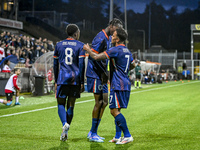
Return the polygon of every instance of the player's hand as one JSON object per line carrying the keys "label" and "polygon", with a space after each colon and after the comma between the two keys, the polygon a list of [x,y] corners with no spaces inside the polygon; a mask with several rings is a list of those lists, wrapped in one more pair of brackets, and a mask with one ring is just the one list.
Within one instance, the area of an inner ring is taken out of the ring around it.
{"label": "player's hand", "polygon": [[90,47],[88,43],[84,45],[83,48],[84,50],[89,51],[90,49]]}
{"label": "player's hand", "polygon": [[81,88],[80,93],[84,92],[85,91],[84,86],[84,84],[81,84]]}

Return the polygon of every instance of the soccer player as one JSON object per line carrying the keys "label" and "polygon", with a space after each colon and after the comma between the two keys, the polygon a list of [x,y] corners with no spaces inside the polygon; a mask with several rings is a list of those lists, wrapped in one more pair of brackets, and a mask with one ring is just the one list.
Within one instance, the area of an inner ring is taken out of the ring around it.
{"label": "soccer player", "polygon": [[[113,69],[111,85],[109,105],[110,111],[112,115],[115,119],[116,130],[116,134],[114,138],[108,142],[116,142],[116,144],[125,144],[133,141],[133,138],[130,133],[127,126],[126,121],[126,120],[120,111],[121,108],[127,108],[129,100],[131,85],[130,81],[128,77],[128,73],[129,69],[133,69],[135,66],[134,61],[132,55],[125,45],[123,44],[127,37],[128,36],[125,30],[121,28],[118,28],[114,33],[112,37],[112,44],[115,44],[115,47],[112,48],[105,52],[98,54],[97,54],[90,49],[89,45],[85,45],[83,49],[87,50],[91,57],[95,60],[114,59],[114,61],[112,61],[114,69]],[[124,135],[123,139],[121,136],[121,131],[123,131]]]}
{"label": "soccer player", "polygon": [[137,82],[140,89],[141,87],[142,89],[141,85],[141,71],[140,62],[138,62],[137,66],[135,68],[136,77],[135,84],[135,88],[137,88]]}
{"label": "soccer player", "polygon": [[[78,40],[80,36],[80,31],[78,26],[74,24],[69,24],[66,28],[66,33],[68,34],[68,38],[60,42],[58,42],[55,48],[54,57],[54,71],[55,85],[56,95],[58,106],[58,113],[63,126],[63,130],[60,139],[62,141],[66,141],[68,137],[68,132],[73,116],[73,112],[76,98],[80,98],[80,92],[84,92],[84,62],[85,52],[83,49],[83,43],[79,41]],[[66,99],[67,101],[67,112],[65,108],[66,104]]]}
{"label": "soccer player", "polygon": [[[86,74],[87,80],[87,86],[88,92],[90,92],[94,93],[95,103],[92,114],[92,125],[91,129],[86,137],[90,140],[88,141],[100,142],[104,142],[103,140],[104,138],[97,135],[98,126],[99,126],[104,110],[108,103],[108,97],[107,78],[108,74],[107,76],[106,60],[102,61],[97,61],[89,57],[88,62]],[[103,30],[96,35],[92,42],[92,51],[98,54],[108,49],[110,45],[109,40],[109,36],[112,35],[117,28],[122,27],[122,22],[118,19],[114,18],[109,24],[106,28],[107,29]]]}
{"label": "soccer player", "polygon": [[22,71],[18,68],[15,68],[14,70],[14,74],[10,77],[5,87],[5,92],[7,100],[7,102],[4,100],[0,99],[0,102],[7,105],[8,106],[10,106],[12,103],[12,98],[14,94],[15,93],[16,93],[15,100],[15,105],[20,105],[19,101],[19,97],[20,89],[17,84],[17,79],[21,72]]}

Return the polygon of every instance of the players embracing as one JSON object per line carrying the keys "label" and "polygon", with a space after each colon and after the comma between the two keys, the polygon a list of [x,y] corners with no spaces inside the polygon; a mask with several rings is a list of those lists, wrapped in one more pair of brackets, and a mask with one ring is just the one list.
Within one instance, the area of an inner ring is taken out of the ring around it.
{"label": "players embracing", "polygon": [[[125,144],[133,141],[133,138],[130,133],[128,127],[126,123],[126,120],[122,113],[120,112],[121,108],[127,108],[129,100],[131,88],[131,83],[128,77],[128,71],[134,68],[135,64],[132,55],[128,49],[124,44],[124,41],[127,39],[128,35],[126,31],[122,28],[121,28],[116,29],[116,30],[112,36],[112,41],[111,41],[115,46],[104,52],[98,54],[93,51],[88,44],[83,46],[85,47],[84,48],[94,60],[98,61],[108,59],[112,59],[112,66],[112,70],[111,83],[109,104],[110,112],[115,119],[115,122],[116,132],[115,136],[112,140],[108,141],[114,143],[119,144]],[[123,130],[124,137],[121,137],[121,133]]]}
{"label": "players embracing", "polygon": [[[97,61],[95,60],[91,57],[89,57],[88,62],[86,74],[87,80],[87,86],[88,92],[92,92],[94,94],[95,102],[95,103],[92,114],[92,125],[91,129],[86,137],[90,140],[88,141],[99,142],[104,142],[103,140],[106,138],[100,137],[97,133],[98,127],[105,109],[108,103],[108,90],[107,81],[108,75],[107,68],[107,64],[106,60]],[[118,19],[114,18],[109,24],[106,28],[99,32],[94,38],[92,42],[91,50],[95,53],[98,54],[105,51],[109,49],[111,44],[111,37],[116,29],[121,28],[122,26],[122,22]]]}

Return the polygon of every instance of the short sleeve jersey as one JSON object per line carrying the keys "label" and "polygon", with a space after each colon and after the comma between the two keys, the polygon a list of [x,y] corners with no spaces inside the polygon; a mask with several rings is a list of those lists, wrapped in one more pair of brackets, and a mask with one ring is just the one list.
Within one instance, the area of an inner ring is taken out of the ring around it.
{"label": "short sleeve jersey", "polygon": [[103,53],[105,53],[108,59],[112,60],[111,63],[113,63],[114,68],[112,69],[113,71],[112,75],[111,88],[115,90],[124,91],[130,91],[131,87],[131,85],[130,81],[128,77],[128,74],[130,63],[133,63],[133,59],[132,55],[125,45],[121,44],[115,47],[114,47]]}
{"label": "short sleeve jersey", "polygon": [[67,38],[67,39],[62,41],[56,44],[54,55],[55,60],[56,58],[59,59],[60,68],[59,70],[57,82],[58,85],[62,84],[67,85],[79,85],[80,83],[80,77],[79,62],[79,58],[84,57],[85,57],[85,50],[84,52],[83,47],[84,43],[81,42],[73,39],[71,38]]}
{"label": "short sleeve jersey", "polygon": [[[87,68],[86,75],[88,77],[97,79],[101,79],[101,74],[104,72],[106,72],[106,61],[96,61],[89,56]],[[96,54],[103,52],[107,50],[109,43],[109,38],[105,31],[106,30],[103,30],[97,34],[94,39],[93,39],[91,48],[93,52],[98,53]]]}

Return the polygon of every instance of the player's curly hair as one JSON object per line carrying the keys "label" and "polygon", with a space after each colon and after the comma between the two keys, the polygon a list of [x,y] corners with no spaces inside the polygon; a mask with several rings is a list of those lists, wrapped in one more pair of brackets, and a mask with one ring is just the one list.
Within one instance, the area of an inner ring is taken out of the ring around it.
{"label": "player's curly hair", "polygon": [[79,27],[75,24],[68,24],[66,28],[66,32],[68,36],[73,36],[79,29]]}
{"label": "player's curly hair", "polygon": [[118,28],[117,30],[116,28],[117,35],[119,38],[121,42],[123,42],[128,38],[128,34],[126,30],[122,28]]}
{"label": "player's curly hair", "polygon": [[15,73],[17,71],[21,69],[19,68],[14,68],[13,72]]}
{"label": "player's curly hair", "polygon": [[119,19],[115,18],[109,22],[109,26],[110,25],[118,27],[123,28],[123,24]]}

